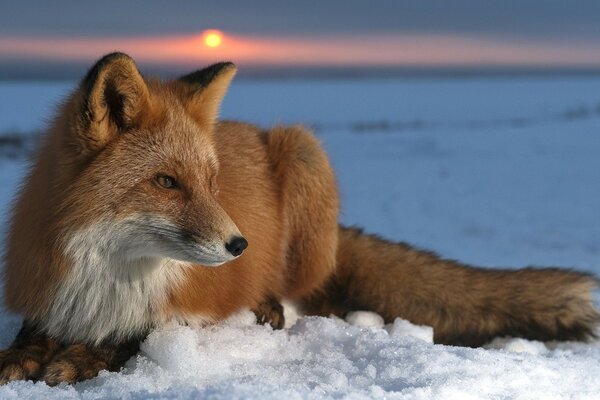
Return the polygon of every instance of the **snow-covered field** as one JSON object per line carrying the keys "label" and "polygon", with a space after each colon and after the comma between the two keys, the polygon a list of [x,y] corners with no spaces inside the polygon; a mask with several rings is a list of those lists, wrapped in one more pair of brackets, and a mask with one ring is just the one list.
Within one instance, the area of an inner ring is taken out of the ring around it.
{"label": "snow-covered field", "polygon": [[[313,127],[329,152],[337,172],[343,200],[342,222],[359,225],[392,239],[406,241],[462,261],[483,266],[565,265],[600,274],[600,78],[560,78],[365,80],[236,81],[224,103],[223,117],[247,120],[266,125],[303,122]],[[46,387],[44,383],[16,382],[0,388],[0,398],[264,398],[340,398],[463,399],[479,398],[552,399],[600,399],[600,343],[540,343],[514,339],[497,339],[483,350],[432,345],[430,328],[415,327],[398,319],[394,325],[381,326],[376,315],[360,312],[343,321],[331,318],[295,318],[289,314],[287,330],[278,331],[255,325],[251,313],[242,313],[223,324],[199,330],[172,325],[153,333],[143,345],[143,351],[120,373],[104,373],[96,379],[73,386]],[[54,104],[70,90],[72,83],[0,83],[0,210],[5,210],[24,173],[24,155],[51,112]],[[19,327],[19,318],[4,313],[0,315],[0,345],[7,347]]]}

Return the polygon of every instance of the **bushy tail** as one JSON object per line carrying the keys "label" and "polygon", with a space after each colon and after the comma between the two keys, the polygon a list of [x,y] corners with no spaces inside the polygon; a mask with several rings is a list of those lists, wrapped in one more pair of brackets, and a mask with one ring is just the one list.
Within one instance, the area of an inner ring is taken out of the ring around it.
{"label": "bushy tail", "polygon": [[403,243],[392,243],[371,235],[364,234],[358,229],[340,227],[337,269],[324,288],[307,300],[305,306],[307,312],[320,315],[336,314],[342,316],[350,310],[369,310],[379,313],[389,323],[399,316],[417,324],[433,326],[435,343],[470,346],[479,346],[498,336],[512,336],[538,340],[584,340],[594,337],[594,330],[600,319],[600,314],[593,304],[592,291],[598,287],[598,280],[587,274],[556,268],[509,270],[476,268],[441,259],[433,253],[416,250]]}

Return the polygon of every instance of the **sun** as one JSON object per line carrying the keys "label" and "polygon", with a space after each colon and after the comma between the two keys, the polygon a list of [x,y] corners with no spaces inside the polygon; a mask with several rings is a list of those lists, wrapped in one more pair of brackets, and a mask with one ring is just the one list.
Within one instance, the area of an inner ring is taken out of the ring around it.
{"label": "sun", "polygon": [[206,46],[213,48],[219,47],[222,43],[223,39],[223,34],[221,31],[212,29],[210,30],[205,30],[202,34],[203,41]]}

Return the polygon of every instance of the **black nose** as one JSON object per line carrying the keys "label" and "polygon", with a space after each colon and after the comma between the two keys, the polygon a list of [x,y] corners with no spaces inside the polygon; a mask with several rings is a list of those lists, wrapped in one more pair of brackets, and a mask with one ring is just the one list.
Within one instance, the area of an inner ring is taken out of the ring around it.
{"label": "black nose", "polygon": [[247,248],[248,244],[247,240],[245,238],[241,237],[234,237],[231,241],[225,244],[226,249],[234,256],[236,257],[240,255]]}

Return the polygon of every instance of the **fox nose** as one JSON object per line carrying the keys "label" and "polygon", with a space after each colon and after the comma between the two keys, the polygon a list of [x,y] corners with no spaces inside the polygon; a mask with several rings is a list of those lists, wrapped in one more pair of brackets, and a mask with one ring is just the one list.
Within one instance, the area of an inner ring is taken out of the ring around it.
{"label": "fox nose", "polygon": [[236,257],[240,255],[247,248],[248,244],[247,240],[245,238],[241,237],[235,237],[227,243],[225,244],[225,248],[234,256]]}

